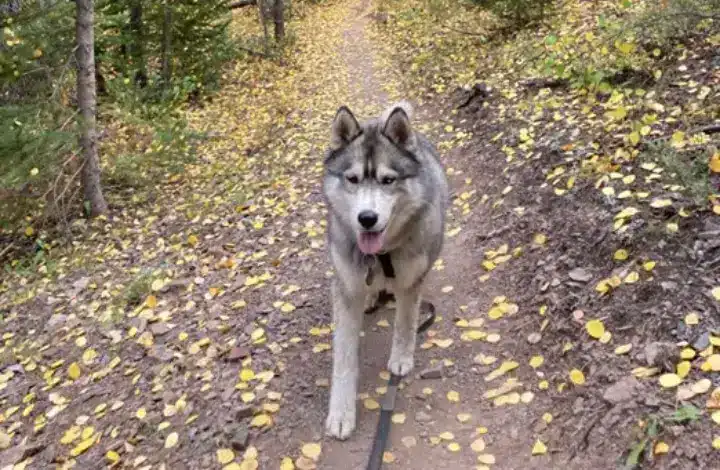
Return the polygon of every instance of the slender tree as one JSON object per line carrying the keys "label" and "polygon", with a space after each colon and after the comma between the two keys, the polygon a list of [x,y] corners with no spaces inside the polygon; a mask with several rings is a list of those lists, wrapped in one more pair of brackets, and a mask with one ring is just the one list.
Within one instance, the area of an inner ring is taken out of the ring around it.
{"label": "slender tree", "polygon": [[172,56],[172,20],[172,7],[166,2],[163,7],[162,45],[162,76],[165,86],[169,86],[172,76]]}
{"label": "slender tree", "polygon": [[100,169],[97,144],[96,121],[96,91],[94,45],[94,0],[76,0],[76,31],[77,91],[78,103],[80,115],[80,131],[79,142],[82,152],[82,181],[85,204],[89,205],[88,209],[89,215],[93,217],[107,212],[108,207],[103,195],[100,180]]}
{"label": "slender tree", "polygon": [[273,8],[274,30],[274,34],[276,42],[281,42],[285,37],[285,31],[284,8],[284,0],[274,0]]}

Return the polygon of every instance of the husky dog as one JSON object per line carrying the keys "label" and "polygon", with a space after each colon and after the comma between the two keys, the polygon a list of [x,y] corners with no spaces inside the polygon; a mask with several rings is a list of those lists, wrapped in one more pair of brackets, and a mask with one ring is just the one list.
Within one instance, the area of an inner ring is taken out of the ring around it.
{"label": "husky dog", "polygon": [[381,116],[360,124],[347,107],[339,107],[332,124],[330,146],[324,161],[323,193],[329,209],[328,247],[335,274],[332,285],[333,317],[335,328],[333,340],[333,371],[329,411],[326,422],[326,433],[339,439],[348,439],[356,425],[356,400],[359,369],[358,349],[365,308],[372,304],[382,289],[395,294],[397,308],[388,370],[402,377],[413,369],[421,291],[426,275],[441,252],[444,237],[445,215],[448,203],[448,186],[436,149],[423,135],[413,130],[411,123],[411,106],[403,102],[390,107]]}

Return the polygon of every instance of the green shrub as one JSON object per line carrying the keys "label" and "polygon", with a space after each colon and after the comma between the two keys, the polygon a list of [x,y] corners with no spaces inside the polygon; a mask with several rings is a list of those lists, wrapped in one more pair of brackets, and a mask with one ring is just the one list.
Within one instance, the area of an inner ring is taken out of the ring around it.
{"label": "green shrub", "polygon": [[554,0],[474,0],[476,3],[492,12],[495,16],[504,21],[509,29],[518,29],[530,26],[542,21],[551,10],[554,4]]}

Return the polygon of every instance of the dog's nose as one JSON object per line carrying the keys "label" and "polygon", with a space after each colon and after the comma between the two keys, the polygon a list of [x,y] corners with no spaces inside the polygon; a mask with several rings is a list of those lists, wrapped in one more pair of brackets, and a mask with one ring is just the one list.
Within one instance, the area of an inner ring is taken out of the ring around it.
{"label": "dog's nose", "polygon": [[366,229],[370,229],[377,223],[378,219],[378,214],[371,210],[362,210],[358,216],[358,220],[362,227]]}

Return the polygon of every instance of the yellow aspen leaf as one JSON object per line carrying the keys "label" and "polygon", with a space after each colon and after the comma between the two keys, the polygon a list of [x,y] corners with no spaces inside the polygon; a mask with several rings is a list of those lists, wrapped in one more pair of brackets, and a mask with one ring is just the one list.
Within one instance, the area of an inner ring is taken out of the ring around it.
{"label": "yellow aspen leaf", "polygon": [[654,261],[648,261],[644,263],[643,264],[643,269],[648,272],[652,271],[656,265],[656,262]]}
{"label": "yellow aspen leaf", "polygon": [[460,398],[459,392],[452,390],[447,393],[447,399],[451,402],[459,402]]}
{"label": "yellow aspen leaf", "polygon": [[486,446],[486,444],[483,438],[479,437],[472,442],[470,446],[471,448],[474,452],[479,453],[485,450]]}
{"label": "yellow aspen leaf", "polygon": [[681,350],[681,351],[680,355],[681,359],[688,360],[693,359],[696,355],[697,354],[695,350],[690,347],[686,347]]}
{"label": "yellow aspen leaf", "polygon": [[454,439],[454,437],[455,437],[453,433],[448,431],[444,431],[446,432],[442,432],[438,437],[442,440],[450,441]]}
{"label": "yellow aspen leaf", "polygon": [[713,422],[719,425],[720,425],[720,411],[716,411],[711,414],[711,418]]}
{"label": "yellow aspen leaf", "polygon": [[107,451],[106,456],[107,460],[112,463],[118,462],[120,458],[119,454],[116,451],[111,450]]}
{"label": "yellow aspen leaf", "polygon": [[654,199],[650,204],[651,207],[656,208],[663,208],[672,205],[672,201],[669,199]]}
{"label": "yellow aspen leaf", "polygon": [[628,344],[621,345],[615,348],[615,351],[614,351],[616,355],[622,355],[627,354],[632,348],[632,344],[630,343],[626,343]]}
{"label": "yellow aspen leaf", "polygon": [[245,368],[240,371],[240,380],[244,382],[248,382],[255,378],[255,374],[253,370],[251,369]]}
{"label": "yellow aspen leaf", "polygon": [[85,439],[79,442],[76,447],[74,447],[70,452],[71,457],[76,457],[86,452],[94,444],[96,439],[94,435],[90,437]]}
{"label": "yellow aspen leaf", "polygon": [[701,366],[701,370],[705,372],[720,372],[720,354],[711,354]]}
{"label": "yellow aspen leaf", "polygon": [[537,245],[544,245],[547,241],[547,236],[541,233],[537,233],[539,234],[535,234],[533,238],[533,242]]}
{"label": "yellow aspen leaf", "polygon": [[447,445],[448,450],[449,450],[452,452],[456,452],[460,451],[461,447],[457,442],[452,442]]}
{"label": "yellow aspen leaf", "polygon": [[395,460],[395,456],[389,451],[384,451],[382,460],[383,460],[384,463],[393,463]]}
{"label": "yellow aspen leaf", "polygon": [[145,303],[145,305],[149,308],[154,308],[156,307],[158,303],[157,299],[155,295],[150,295],[146,298]]}
{"label": "yellow aspen leaf", "polygon": [[658,441],[660,442],[657,442],[654,448],[654,454],[657,455],[667,454],[668,453],[670,448],[668,444],[663,441]]}
{"label": "yellow aspen leaf", "polygon": [[317,462],[322,451],[322,446],[318,443],[307,443],[302,446],[301,451],[302,455],[312,460]]}
{"label": "yellow aspen leaf", "polygon": [[546,446],[543,442],[538,439],[539,440],[536,440],[533,446],[531,453],[533,455],[542,455],[546,454],[547,450]]}
{"label": "yellow aspen leaf", "polygon": [[481,454],[479,455],[478,455],[477,459],[479,463],[487,465],[491,465],[495,464],[496,460],[493,454]]}
{"label": "yellow aspen leaf", "polygon": [[582,371],[578,369],[572,369],[569,374],[570,380],[576,385],[581,385],[585,384],[585,377]]}
{"label": "yellow aspen leaf", "polygon": [[690,370],[691,364],[689,361],[682,361],[677,364],[676,369],[676,374],[681,378],[685,378],[688,374]]}
{"label": "yellow aspen leaf", "polygon": [[216,456],[219,463],[223,465],[230,463],[235,457],[233,450],[228,448],[221,448],[216,451]]}
{"label": "yellow aspen leaf", "polygon": [[139,408],[136,413],[136,417],[139,419],[144,419],[146,415],[146,411],[145,408]]}
{"label": "yellow aspen leaf", "polygon": [[626,249],[618,249],[614,254],[614,259],[619,261],[626,260],[628,259],[629,255]]}
{"label": "yellow aspen leaf", "polygon": [[712,172],[716,173],[720,173],[720,152],[716,153],[714,153],[710,159],[709,163],[709,167]]}
{"label": "yellow aspen leaf", "polygon": [[496,343],[500,341],[501,337],[499,334],[495,333],[491,333],[486,336],[485,340],[490,343]]}
{"label": "yellow aspen leaf", "polygon": [[457,415],[457,420],[461,423],[465,423],[469,421],[472,417],[472,415],[468,413],[460,413],[458,414]]}
{"label": "yellow aspen leaf", "polygon": [[447,293],[451,292],[454,288],[454,287],[450,285],[446,285],[441,288],[441,290],[443,293]]}
{"label": "yellow aspen leaf", "polygon": [[544,362],[544,358],[540,355],[535,355],[537,356],[534,356],[530,359],[529,364],[532,368],[537,368],[541,366]]}
{"label": "yellow aspen leaf", "polygon": [[76,380],[80,377],[81,373],[81,370],[79,366],[76,362],[73,362],[68,368],[67,374],[72,380]]}
{"label": "yellow aspen leaf", "polygon": [[712,447],[717,450],[720,450],[720,436],[715,436],[712,442]]}
{"label": "yellow aspen leaf", "polygon": [[686,324],[686,325],[690,326],[697,325],[699,322],[699,317],[697,313],[693,312],[686,315],[684,320]]}
{"label": "yellow aspen leaf", "polygon": [[80,436],[81,430],[79,426],[73,426],[68,429],[64,433],[59,442],[66,445],[71,443],[75,440]]}
{"label": "yellow aspen leaf", "polygon": [[633,272],[628,273],[626,277],[624,278],[623,282],[630,284],[637,282],[639,279],[639,274],[635,271],[631,271]]}
{"label": "yellow aspen leaf", "polygon": [[171,448],[176,446],[178,441],[178,436],[177,432],[171,432],[167,437],[165,441],[165,448]]}
{"label": "yellow aspen leaf", "polygon": [[720,287],[716,287],[711,290],[711,294],[714,298],[715,300],[720,301]]}
{"label": "yellow aspen leaf", "polygon": [[366,398],[363,402],[363,404],[367,410],[375,410],[379,408],[380,406],[378,402],[375,399],[371,398]]}
{"label": "yellow aspen leaf", "polygon": [[291,457],[284,457],[283,458],[280,464],[280,470],[295,470],[295,466]]}
{"label": "yellow aspen leaf", "polygon": [[406,415],[403,413],[394,413],[391,419],[393,423],[398,424],[403,424],[406,420]]}
{"label": "yellow aspen leaf", "polygon": [[262,427],[270,425],[272,422],[271,417],[265,413],[261,413],[253,417],[250,424],[253,427]]}
{"label": "yellow aspen leaf", "polygon": [[603,335],[605,331],[604,325],[601,320],[590,320],[585,324],[587,332],[590,336],[596,339],[600,339]]}
{"label": "yellow aspen leaf", "polygon": [[674,373],[667,373],[659,376],[659,381],[660,385],[664,388],[671,388],[675,387],[681,383],[682,381],[681,377]]}
{"label": "yellow aspen leaf", "polygon": [[550,424],[551,423],[553,419],[553,415],[550,413],[547,412],[543,414],[542,419],[548,424]]}
{"label": "yellow aspen leaf", "polygon": [[612,334],[608,331],[605,331],[601,337],[599,338],[599,342],[603,344],[605,344],[609,343],[612,338]]}

